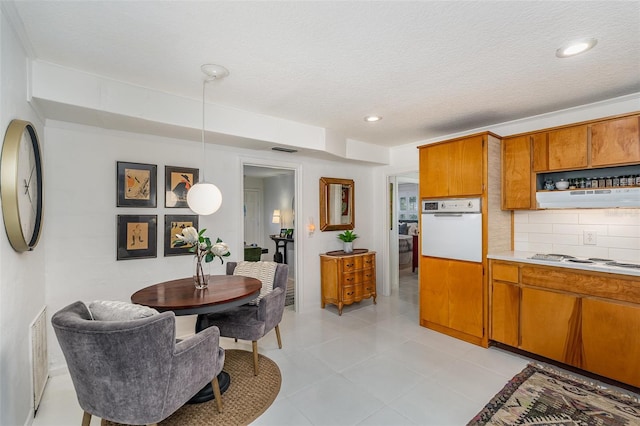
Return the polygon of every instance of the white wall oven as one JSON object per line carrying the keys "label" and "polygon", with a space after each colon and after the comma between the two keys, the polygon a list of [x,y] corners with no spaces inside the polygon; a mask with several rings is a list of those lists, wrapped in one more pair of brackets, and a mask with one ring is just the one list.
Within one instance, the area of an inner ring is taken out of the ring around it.
{"label": "white wall oven", "polygon": [[450,199],[426,199],[421,201],[422,213],[422,226],[421,230],[422,248],[422,255],[448,259],[454,259],[475,262],[482,262],[482,223],[481,198],[476,198]]}

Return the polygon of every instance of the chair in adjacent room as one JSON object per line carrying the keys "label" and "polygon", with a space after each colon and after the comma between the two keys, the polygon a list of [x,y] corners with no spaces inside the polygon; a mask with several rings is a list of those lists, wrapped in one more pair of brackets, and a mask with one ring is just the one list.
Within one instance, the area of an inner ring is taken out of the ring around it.
{"label": "chair in adjacent room", "polygon": [[[212,384],[218,411],[222,413],[222,405],[217,376],[222,370],[224,362],[224,350],[219,347],[219,330],[214,326],[177,343],[175,337],[175,317],[173,312],[158,313],[152,309],[122,302],[105,302],[113,304],[94,309],[93,304],[88,307],[82,302],[76,302],[56,312],[51,321],[67,363],[80,406],[84,411],[82,426],[89,426],[92,415],[109,421],[133,425],[157,424],[177,410],[208,384]],[[153,313],[140,316],[135,313],[143,309]],[[119,305],[114,313],[111,307],[114,303]]]}
{"label": "chair in adjacent room", "polygon": [[[247,304],[217,313],[198,315],[196,330],[201,330],[213,326],[218,326],[221,336],[252,341],[254,375],[258,375],[258,352],[257,341],[275,328],[279,349],[282,345],[279,326],[284,311],[288,272],[288,265],[280,263],[268,262],[228,262],[226,268],[227,275],[243,275],[261,279],[263,286],[258,302]],[[268,282],[271,277],[267,275],[267,271],[273,271],[272,281],[273,285],[272,292],[268,287]]]}

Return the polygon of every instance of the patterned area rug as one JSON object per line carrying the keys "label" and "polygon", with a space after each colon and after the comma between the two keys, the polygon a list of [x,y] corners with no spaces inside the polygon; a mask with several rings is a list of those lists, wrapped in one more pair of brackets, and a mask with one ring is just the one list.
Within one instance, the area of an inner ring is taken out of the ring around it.
{"label": "patterned area rug", "polygon": [[[259,376],[253,376],[253,356],[251,352],[233,349],[226,349],[225,354],[224,370],[231,376],[231,383],[226,392],[222,395],[223,413],[218,413],[214,400],[199,404],[188,404],[179,409],[168,418],[159,423],[160,426],[198,426],[221,425],[247,425],[261,415],[272,404],[280,390],[281,382],[281,375],[277,363],[259,353]],[[118,424],[107,421],[104,425],[113,426]]]}
{"label": "patterned area rug", "polygon": [[547,366],[532,363],[516,376],[469,422],[467,426],[486,425],[543,425],[566,426],[589,426],[593,425],[612,426],[640,425],[640,403],[637,394],[618,392],[596,385],[585,380]]}

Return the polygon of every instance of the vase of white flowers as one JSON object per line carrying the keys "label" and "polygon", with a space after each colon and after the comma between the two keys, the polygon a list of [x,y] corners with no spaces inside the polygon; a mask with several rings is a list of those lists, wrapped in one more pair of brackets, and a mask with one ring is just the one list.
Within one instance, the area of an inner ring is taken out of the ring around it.
{"label": "vase of white flowers", "polygon": [[208,264],[217,257],[224,263],[223,257],[228,257],[230,254],[228,246],[219,237],[213,245],[209,237],[204,236],[205,229],[198,231],[193,227],[188,227],[182,230],[182,234],[175,234],[178,239],[175,244],[176,247],[191,245],[190,252],[195,254],[193,264],[194,270],[193,274],[195,289],[205,289],[208,285],[210,273],[210,268]]}

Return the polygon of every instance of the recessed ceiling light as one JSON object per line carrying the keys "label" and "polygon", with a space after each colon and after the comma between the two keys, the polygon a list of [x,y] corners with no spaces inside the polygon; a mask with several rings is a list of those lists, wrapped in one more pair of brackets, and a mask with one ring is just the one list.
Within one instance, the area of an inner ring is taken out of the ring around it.
{"label": "recessed ceiling light", "polygon": [[584,52],[594,47],[597,43],[597,39],[593,38],[587,38],[568,43],[562,46],[556,50],[556,56],[560,58],[564,58],[576,55]]}
{"label": "recessed ceiling light", "polygon": [[364,117],[364,120],[367,122],[376,122],[381,120],[383,118],[380,116],[371,115],[369,116]]}

